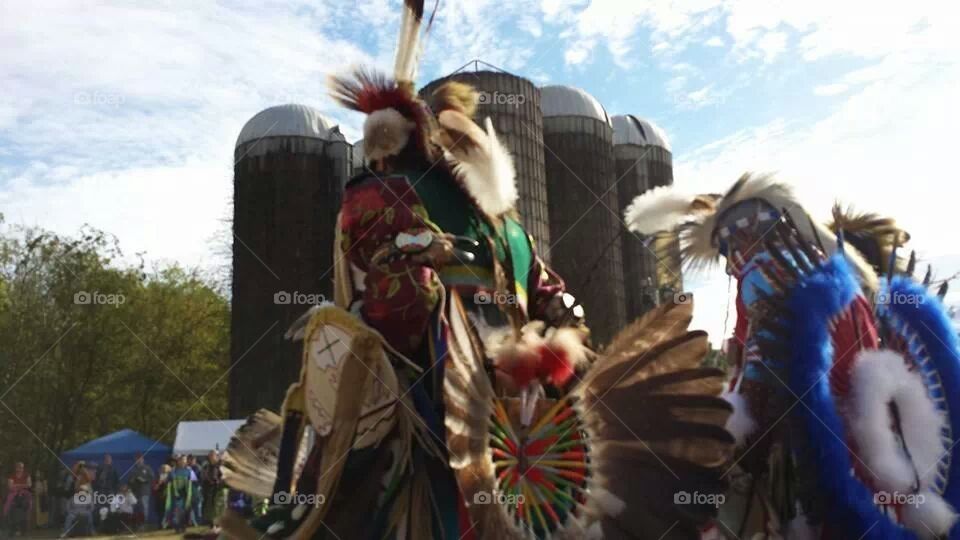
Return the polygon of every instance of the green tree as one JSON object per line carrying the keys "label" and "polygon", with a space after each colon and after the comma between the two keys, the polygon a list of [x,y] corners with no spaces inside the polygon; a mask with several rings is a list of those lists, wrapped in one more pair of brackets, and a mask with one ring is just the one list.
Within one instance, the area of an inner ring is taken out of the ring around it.
{"label": "green tree", "polygon": [[225,418],[229,348],[229,304],[213,282],[196,270],[186,270],[175,265],[149,269],[125,261],[115,239],[99,230],[83,229],[78,238],[69,238],[36,229],[0,229],[0,463],[6,472],[14,461],[23,460],[33,468],[55,469],[60,466],[57,456],[65,450],[118,429],[130,428],[170,444],[180,420]]}

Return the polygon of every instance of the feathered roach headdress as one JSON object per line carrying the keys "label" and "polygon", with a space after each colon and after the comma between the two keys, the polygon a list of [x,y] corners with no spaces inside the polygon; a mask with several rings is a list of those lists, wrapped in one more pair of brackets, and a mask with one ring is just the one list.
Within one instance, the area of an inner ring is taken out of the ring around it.
{"label": "feathered roach headdress", "polygon": [[[773,175],[746,173],[723,195],[683,195],[670,186],[657,188],[637,197],[628,207],[625,213],[625,221],[630,230],[642,235],[675,230],[680,236],[683,262],[686,266],[696,268],[711,267],[726,253],[726,239],[739,228],[769,220],[771,228],[785,213],[794,222],[800,235],[809,242],[822,244],[831,253],[837,248],[834,233],[812,220],[796,199],[790,186],[775,179]],[[847,252],[862,277],[865,286],[871,290],[876,290],[877,275],[858,252],[848,246]],[[754,215],[744,217],[736,213],[748,202],[756,202]]]}
{"label": "feathered roach headdress", "polygon": [[344,106],[367,115],[364,125],[364,151],[366,159],[373,161],[392,158],[402,161],[404,157],[411,159],[419,158],[429,160],[436,157],[436,152],[430,141],[432,115],[425,103],[417,96],[414,83],[420,50],[420,32],[424,11],[424,0],[405,0],[393,77],[368,69],[360,68],[348,75],[331,77],[331,96]]}
{"label": "feathered roach headdress", "polygon": [[840,203],[835,203],[833,210],[833,221],[828,224],[829,229],[835,233],[842,230],[846,241],[855,247],[879,274],[885,275],[890,273],[892,261],[896,272],[904,272],[907,265],[905,260],[894,255],[895,249],[902,247],[911,239],[909,233],[899,227],[893,218],[883,217],[873,213],[857,213],[852,206],[843,207]]}

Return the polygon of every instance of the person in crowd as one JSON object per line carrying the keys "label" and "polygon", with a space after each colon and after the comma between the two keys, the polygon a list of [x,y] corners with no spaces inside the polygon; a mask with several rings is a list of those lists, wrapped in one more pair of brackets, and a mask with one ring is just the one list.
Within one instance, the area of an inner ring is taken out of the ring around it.
{"label": "person in crowd", "polygon": [[165,463],[159,469],[157,478],[154,482],[152,493],[153,510],[157,516],[160,516],[161,526],[165,514],[166,496],[165,498],[166,488],[166,483],[173,468],[169,463]]}
{"label": "person in crowd", "polygon": [[33,505],[32,496],[32,480],[23,462],[16,462],[14,468],[14,472],[7,478],[7,493],[3,510],[4,519],[11,536],[25,533]]}
{"label": "person in crowd", "polygon": [[154,487],[155,476],[151,467],[145,463],[142,453],[138,453],[136,457],[136,461],[129,474],[129,487],[136,499],[136,510],[138,517],[137,521],[141,529],[149,525],[150,521],[151,508],[150,504],[151,498],[151,492]]}
{"label": "person in crowd", "polygon": [[66,516],[66,510],[70,499],[74,491],[73,471],[70,467],[65,467],[59,470],[60,475],[55,485],[56,489],[55,514],[54,522],[59,525],[62,525]]}
{"label": "person in crowd", "polygon": [[165,483],[165,508],[163,522],[163,528],[173,527],[178,534],[184,532],[189,522],[189,516],[194,498],[194,474],[188,465],[187,456],[179,456],[177,463],[177,467],[168,474]]}
{"label": "person in crowd", "polygon": [[207,457],[207,461],[204,465],[202,469],[203,500],[204,504],[203,515],[205,521],[213,526],[214,530],[218,529],[219,516],[224,512],[226,501],[226,493],[220,467],[219,454],[215,451],[210,451]]}
{"label": "person in crowd", "polygon": [[94,488],[96,492],[103,496],[110,495],[117,493],[120,482],[118,474],[113,465],[111,455],[105,454],[101,465],[97,467],[94,482]]}
{"label": "person in crowd", "polygon": [[121,484],[117,493],[109,498],[109,512],[104,522],[103,532],[111,534],[133,532],[137,526],[136,510],[138,501],[136,497],[130,490],[128,484]]}
{"label": "person in crowd", "polygon": [[192,474],[191,479],[194,496],[190,510],[190,523],[194,526],[199,525],[202,520],[203,499],[202,484],[202,467],[198,464],[196,456],[192,455],[187,455],[187,462]]}
{"label": "person in crowd", "polygon": [[91,484],[78,484],[78,488],[68,502],[66,516],[63,530],[61,537],[88,535],[94,535],[94,499]]}

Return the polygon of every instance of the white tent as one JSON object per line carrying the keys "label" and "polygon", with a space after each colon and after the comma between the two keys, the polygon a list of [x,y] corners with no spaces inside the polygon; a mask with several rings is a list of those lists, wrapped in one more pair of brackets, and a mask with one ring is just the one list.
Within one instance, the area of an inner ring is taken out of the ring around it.
{"label": "white tent", "polygon": [[178,424],[173,454],[185,454],[199,456],[204,456],[212,450],[225,450],[234,432],[243,424],[245,420],[214,420],[210,421],[185,421]]}

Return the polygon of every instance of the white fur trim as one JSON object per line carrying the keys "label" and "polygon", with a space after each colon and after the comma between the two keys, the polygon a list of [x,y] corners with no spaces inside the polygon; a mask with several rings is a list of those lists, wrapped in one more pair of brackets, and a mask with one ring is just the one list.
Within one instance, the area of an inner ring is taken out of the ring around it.
{"label": "white fur trim", "polygon": [[748,405],[744,395],[736,391],[725,392],[720,396],[733,406],[733,412],[726,422],[725,428],[734,436],[737,446],[743,446],[747,438],[755,432],[757,428],[757,424],[750,414]]}
{"label": "white fur trim", "polygon": [[904,525],[912,530],[921,538],[930,540],[947,535],[959,517],[953,507],[939,495],[927,490],[918,495],[917,504],[909,504],[901,507],[901,514]]}
{"label": "white fur trim", "polygon": [[468,191],[475,199],[483,211],[492,216],[498,216],[512,209],[517,201],[518,193],[515,181],[515,171],[513,161],[508,151],[498,139],[491,120],[487,118],[484,125],[487,138],[478,150],[464,153],[454,160],[454,169]]}
{"label": "white fur trim", "polygon": [[[908,494],[914,490],[915,474],[920,474],[921,488],[929,488],[936,473],[939,460],[948,451],[941,437],[941,430],[945,427],[946,419],[934,405],[919,374],[909,371],[905,359],[898,353],[888,350],[866,350],[858,354],[851,377],[850,412],[850,427],[857,445],[857,453],[876,478],[869,478],[877,489]],[[903,452],[893,430],[888,405],[891,401],[896,404],[900,413],[902,434],[913,461]]]}
{"label": "white fur trim", "polygon": [[375,160],[399,154],[409,140],[411,132],[415,127],[415,123],[405,117],[398,111],[392,107],[375,111],[368,115],[364,123],[364,154],[367,161]]}
{"label": "white fur trim", "polygon": [[652,189],[635,198],[626,209],[624,215],[626,224],[629,230],[644,235],[649,235],[663,231],[671,231],[690,216],[690,205],[694,198],[690,195],[678,192],[673,186],[660,186]]}

